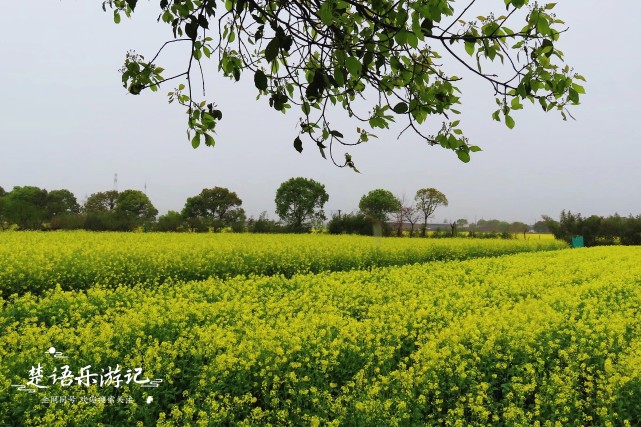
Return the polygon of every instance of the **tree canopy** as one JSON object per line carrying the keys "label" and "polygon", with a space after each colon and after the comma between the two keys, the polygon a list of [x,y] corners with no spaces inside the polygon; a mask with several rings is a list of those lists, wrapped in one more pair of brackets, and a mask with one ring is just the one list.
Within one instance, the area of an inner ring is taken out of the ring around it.
{"label": "tree canopy", "polygon": [[[222,74],[236,82],[249,73],[260,97],[265,98],[271,108],[284,113],[295,108],[300,116],[298,131],[293,143],[295,149],[302,153],[305,137],[316,145],[324,158],[327,150],[334,164],[355,168],[351,154],[343,152],[344,160],[331,149],[336,143],[347,147],[367,142],[377,129],[387,129],[393,121],[402,121],[403,131],[410,130],[431,146],[439,146],[454,151],[463,162],[470,161],[470,153],[481,150],[465,137],[456,116],[461,93],[457,83],[463,78],[446,72],[445,61],[460,63],[467,74],[488,84],[496,99],[497,109],[491,113],[493,119],[515,127],[514,111],[522,109],[525,100],[538,105],[545,111],[558,110],[564,119],[571,115],[567,106],[577,105],[584,89],[579,82],[585,79],[566,63],[558,42],[568,27],[554,13],[555,3],[535,2],[529,0],[475,1],[456,2],[452,0],[380,0],[365,2],[350,0],[296,1],[258,0],[160,0],[158,20],[171,27],[173,37],[162,44],[149,60],[136,52],[128,52],[121,70],[123,86],[134,95],[148,88],[155,92],[165,82],[181,82],[168,93],[169,102],[175,101],[186,109],[188,137],[194,147],[215,145],[213,134],[222,114],[214,102],[206,100],[203,61],[213,58]],[[187,43],[190,47],[183,70],[168,74],[158,63],[164,48],[173,43]],[[142,2],[135,0],[105,0],[102,9],[112,8],[115,23],[119,23],[123,15],[130,16]],[[353,130],[338,129],[329,122],[331,111],[342,111],[356,123]],[[440,117],[436,125],[425,126],[430,116]]]}
{"label": "tree canopy", "polygon": [[52,190],[47,195],[47,215],[49,219],[59,215],[66,214],[80,213],[80,207],[74,194],[65,188],[61,190]]}
{"label": "tree canopy", "polygon": [[276,207],[276,212],[283,221],[285,221],[292,231],[305,231],[312,227],[314,222],[321,221],[326,219],[322,208],[329,198],[324,185],[318,182],[307,178],[299,177],[289,179],[281,184],[276,193],[275,201]]}
{"label": "tree canopy", "polygon": [[203,189],[200,194],[193,197],[188,198],[181,214],[188,222],[193,229],[198,229],[200,224],[206,227],[211,224],[215,231],[223,227],[230,226],[244,216],[244,211],[241,207],[242,201],[235,192],[223,187],[216,187],[209,189]]}
{"label": "tree canopy", "polygon": [[22,229],[39,229],[46,218],[47,198],[47,191],[38,187],[32,186],[16,186],[4,196],[2,205],[3,215],[10,223],[16,224]]}
{"label": "tree canopy", "polygon": [[360,199],[359,208],[362,212],[374,220],[381,222],[386,222],[389,214],[398,211],[401,207],[401,203],[390,191],[382,189],[377,189],[371,191]]}
{"label": "tree canopy", "polygon": [[115,209],[119,193],[114,190],[110,190],[103,192],[99,192],[91,194],[85,202],[83,208],[85,212],[98,212],[111,211]]}
{"label": "tree canopy", "polygon": [[143,222],[154,220],[158,212],[146,194],[141,191],[128,189],[121,192],[118,195],[115,208],[115,213],[120,216],[126,218],[130,218],[141,225]]}
{"label": "tree canopy", "polygon": [[427,228],[427,221],[439,206],[448,206],[448,201],[445,195],[441,192],[434,188],[424,188],[417,191],[415,196],[416,208],[423,214],[423,224],[421,232],[422,236],[425,236]]}

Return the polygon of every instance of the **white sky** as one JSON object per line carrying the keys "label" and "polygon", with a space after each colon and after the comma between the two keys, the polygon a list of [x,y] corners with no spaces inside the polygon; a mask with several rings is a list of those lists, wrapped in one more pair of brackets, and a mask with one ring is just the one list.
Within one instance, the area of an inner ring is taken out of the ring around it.
{"label": "white sky", "polygon": [[[430,147],[408,132],[397,142],[398,129],[351,151],[362,174],[339,168],[321,158],[315,146],[305,140],[302,156],[292,148],[298,116],[296,110],[285,116],[270,109],[266,98],[257,102],[251,73],[246,73],[238,84],[217,76],[215,63],[207,64],[208,99],[217,103],[223,112],[223,120],[218,124],[217,147],[193,149],[185,137],[186,119],[181,107],[167,104],[165,93],[174,87],[165,85],[160,91],[132,97],[122,87],[118,70],[130,48],[150,58],[171,35],[169,26],[155,22],[158,1],[140,2],[133,19],[114,25],[111,14],[102,12],[101,1],[62,0],[3,3],[3,25],[0,30],[0,80],[3,86],[0,108],[0,186],[8,190],[17,185],[35,185],[49,190],[67,188],[82,202],[90,193],[112,189],[114,172],[119,175],[118,189],[146,189],[149,196],[161,213],[182,208],[186,199],[206,187],[225,186],[238,193],[249,216],[265,211],[274,218],[274,194],[281,182],[300,175],[324,183],[330,196],[325,212],[356,210],[360,196],[377,187],[412,197],[418,188],[434,187],[445,193],[451,205],[436,212],[435,220],[494,218],[532,223],[545,214],[557,217],[562,208],[588,214],[640,214],[641,150],[638,133],[641,63],[638,47],[638,20],[641,15],[641,2],[626,0],[608,8],[599,0],[560,0],[555,12],[571,27],[558,46],[565,53],[567,62],[588,79],[582,105],[571,110],[577,121],[564,122],[556,112],[544,114],[536,104],[515,113],[516,127],[511,131],[490,118],[495,106],[490,86],[463,71],[451,70],[464,78],[460,123],[471,142],[485,149],[463,165],[451,151]],[[185,52],[174,48],[158,62],[167,69],[180,70],[186,58]],[[482,6],[501,12],[503,0],[483,0]]]}

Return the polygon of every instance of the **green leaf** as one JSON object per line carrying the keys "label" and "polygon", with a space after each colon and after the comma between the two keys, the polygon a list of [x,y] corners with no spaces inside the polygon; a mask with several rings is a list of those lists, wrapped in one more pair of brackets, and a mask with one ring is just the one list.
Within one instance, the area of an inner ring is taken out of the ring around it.
{"label": "green leaf", "polygon": [[334,79],[335,79],[338,86],[343,86],[345,82],[345,77],[342,71],[337,67],[334,71]]}
{"label": "green leaf", "polygon": [[200,133],[197,132],[191,140],[192,147],[194,148],[194,149],[199,147],[200,143]]}
{"label": "green leaf", "polygon": [[121,22],[121,18],[119,13],[118,10],[114,10],[114,18],[113,18],[115,23],[118,24]]}
{"label": "green leaf", "polygon": [[466,151],[457,151],[457,155],[460,160],[465,163],[468,163],[470,160],[471,159],[469,153]]}
{"label": "green leaf", "polygon": [[205,134],[205,141],[206,145],[211,147],[215,146],[215,142],[214,138],[210,135],[206,133]]}
{"label": "green leaf", "polygon": [[408,39],[408,34],[410,34],[406,31],[402,30],[398,32],[397,32],[394,37],[395,41],[400,45],[404,45],[407,43]]}
{"label": "green leaf", "polygon": [[584,94],[586,93],[584,87],[578,84],[574,83],[573,82],[572,87],[578,94]]}
{"label": "green leaf", "polygon": [[330,26],[333,22],[332,8],[331,7],[330,1],[325,1],[321,6],[319,12],[319,13],[321,20],[325,25]]}
{"label": "green leaf", "polygon": [[254,77],[254,82],[257,89],[262,90],[267,90],[268,82],[267,78],[265,74],[262,70],[261,71],[260,69],[255,72]]}
{"label": "green leaf", "polygon": [[515,121],[514,120],[510,115],[506,115],[505,118],[505,122],[507,126],[509,129],[513,129],[515,125]]}
{"label": "green leaf", "polygon": [[327,147],[324,145],[319,141],[318,140],[317,145],[321,154],[324,159],[326,159],[325,151],[323,150]]}
{"label": "green leaf", "polygon": [[358,76],[360,73],[362,69],[362,65],[360,61],[356,58],[352,56],[347,58],[345,63],[346,67],[350,73],[354,76]]}
{"label": "green leaf", "polygon": [[279,41],[277,37],[274,37],[268,44],[265,49],[265,58],[268,62],[272,62],[277,56],[279,51]]}
{"label": "green leaf", "polygon": [[466,40],[465,45],[465,49],[467,53],[471,56],[474,54],[475,48],[475,43],[473,42],[467,42]]}
{"label": "green leaf", "polygon": [[414,33],[410,32],[408,32],[407,35],[407,42],[411,47],[416,48],[418,47],[418,38]]}
{"label": "green leaf", "polygon": [[206,29],[210,28],[209,27],[209,23],[205,15],[199,15],[198,18],[198,25],[203,28]]}
{"label": "green leaf", "polygon": [[300,137],[296,137],[293,144],[295,149],[300,153],[302,153],[303,149],[302,144]]}
{"label": "green leaf", "polygon": [[403,114],[407,112],[408,110],[408,105],[404,102],[399,102],[399,103],[395,105],[392,109],[395,113],[399,114]]}
{"label": "green leaf", "polygon": [[196,40],[198,33],[198,25],[196,20],[191,21],[185,25],[185,34],[192,40]]}
{"label": "green leaf", "polygon": [[548,20],[543,16],[540,14],[538,14],[538,18],[536,22],[536,26],[537,32],[538,32],[543,35],[548,35],[551,31]]}

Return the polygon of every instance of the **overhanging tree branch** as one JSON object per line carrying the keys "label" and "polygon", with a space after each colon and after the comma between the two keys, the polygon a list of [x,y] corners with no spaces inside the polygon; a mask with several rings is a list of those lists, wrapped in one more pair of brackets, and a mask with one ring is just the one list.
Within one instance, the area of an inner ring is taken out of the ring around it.
{"label": "overhanging tree branch", "polygon": [[[303,152],[302,136],[307,135],[317,146],[324,158],[328,146],[332,162],[338,166],[355,168],[352,158],[347,152],[343,163],[335,161],[333,145],[352,146],[367,142],[377,129],[386,129],[398,119],[407,121],[398,137],[410,130],[430,144],[454,151],[463,162],[469,161],[471,153],[481,149],[470,144],[459,127],[460,120],[450,120],[450,116],[459,114],[460,90],[454,85],[461,78],[446,74],[435,47],[442,46],[444,52],[472,73],[491,84],[500,107],[491,116],[513,128],[512,110],[522,109],[522,100],[537,101],[546,112],[557,108],[565,119],[568,106],[577,104],[585,89],[577,82],[584,79],[563,63],[563,53],[555,47],[565,29],[557,27],[565,24],[552,13],[555,4],[532,3],[526,0],[496,1],[497,7],[507,5],[507,15],[496,17],[491,13],[470,21],[466,16],[478,2],[472,0],[456,13],[453,0],[383,0],[371,3],[354,0],[298,0],[287,2],[268,0],[161,0],[159,20],[171,26],[175,39],[164,43],[150,62],[139,55],[128,53],[123,70],[123,84],[135,95],[145,88],[156,89],[161,84],[179,77],[186,78],[187,94],[181,84],[168,96],[188,108],[188,136],[195,148],[203,138],[207,146],[215,144],[212,135],[223,114],[211,104],[193,99],[191,71],[194,59],[198,64],[205,97],[201,60],[217,53],[218,68],[226,76],[237,81],[243,73],[251,72],[260,97],[267,97],[269,106],[284,113],[295,107],[301,111],[299,135],[294,140],[295,150]],[[178,41],[189,41],[191,45],[186,71],[167,78],[161,77],[164,70],[155,64],[165,46]],[[360,124],[351,137],[330,126],[329,112],[341,110]],[[121,13],[130,16],[138,2],[130,0],[109,0],[102,5],[112,7],[117,23]],[[488,64],[507,57],[509,73],[503,76],[483,71]],[[445,121],[433,136],[423,134],[427,117],[442,116]],[[522,29],[516,33],[505,25],[519,14],[524,22]],[[219,29],[215,41],[207,34],[214,22]],[[470,57],[466,59],[457,51],[462,46]],[[225,11],[218,13],[224,3]]]}

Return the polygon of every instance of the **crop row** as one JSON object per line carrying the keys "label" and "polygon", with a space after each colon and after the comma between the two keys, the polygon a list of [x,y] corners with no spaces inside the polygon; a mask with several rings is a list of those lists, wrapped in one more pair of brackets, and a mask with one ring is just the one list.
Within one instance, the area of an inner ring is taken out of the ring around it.
{"label": "crop row", "polygon": [[[636,400],[641,393],[641,249],[619,247],[560,251],[347,272],[306,275],[220,279],[163,284],[153,288],[126,285],[116,289],[90,288],[86,292],[53,290],[41,298],[29,294],[5,300],[0,316],[0,424],[65,426],[138,425],[404,426],[427,425],[472,426],[520,426],[640,425],[641,407]],[[158,388],[146,388],[134,383],[86,387],[79,382],[65,387],[46,376],[65,364],[76,370],[90,364],[94,370],[116,366],[145,369],[140,378],[163,379]],[[49,388],[27,393],[10,386],[27,383],[40,362]],[[50,403],[54,396],[77,399],[75,403]],[[52,346],[68,358],[58,359],[45,353]],[[100,396],[120,400],[100,402]]]}
{"label": "crop row", "polygon": [[0,233],[0,295],[22,294],[26,292],[39,293],[58,284],[64,289],[85,289],[97,284],[108,286],[135,284],[158,284],[170,280],[201,280],[211,277],[229,277],[237,275],[284,275],[289,277],[295,274],[364,269],[374,266],[389,266],[431,261],[461,259],[564,248],[567,244],[552,240],[506,241],[499,240],[433,239],[377,239],[357,236],[299,235],[170,234],[62,232],[56,233],[18,232],[12,233]]}

